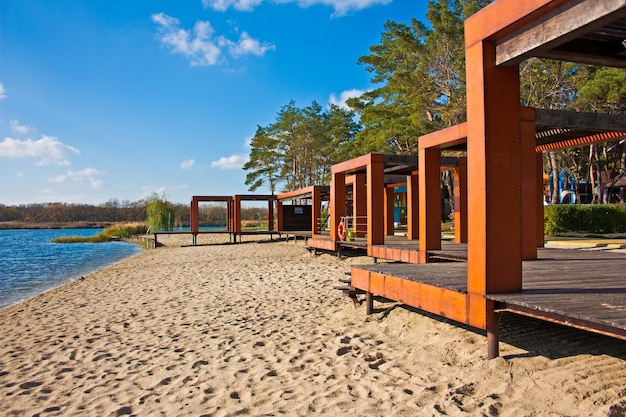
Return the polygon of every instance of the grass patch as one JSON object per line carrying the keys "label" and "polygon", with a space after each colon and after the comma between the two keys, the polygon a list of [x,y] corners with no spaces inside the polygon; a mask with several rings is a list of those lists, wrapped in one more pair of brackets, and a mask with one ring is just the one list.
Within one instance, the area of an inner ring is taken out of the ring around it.
{"label": "grass patch", "polygon": [[101,232],[93,236],[79,236],[75,235],[71,236],[63,236],[53,239],[53,243],[96,243],[109,242],[113,240],[118,240],[124,238],[129,238],[132,236],[146,233],[148,227],[143,223],[126,223],[124,224],[117,224],[106,228]]}

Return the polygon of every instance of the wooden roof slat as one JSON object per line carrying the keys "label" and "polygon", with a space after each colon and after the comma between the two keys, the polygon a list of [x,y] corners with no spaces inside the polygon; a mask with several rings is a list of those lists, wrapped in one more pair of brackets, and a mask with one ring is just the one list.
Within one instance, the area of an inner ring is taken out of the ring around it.
{"label": "wooden roof slat", "polygon": [[586,52],[580,47],[568,54],[567,48],[558,50],[561,46],[572,42],[580,45],[585,36],[606,26],[613,31],[619,31],[621,19],[626,16],[626,0],[613,0],[591,1],[578,0],[568,2],[496,41],[496,65],[514,65],[530,57],[546,57],[553,58],[557,55],[570,61],[577,62],[588,62],[589,56],[585,60],[586,55],[596,56],[595,62],[601,61],[608,65],[626,67],[626,59],[615,52],[612,48],[606,49],[607,44],[615,43],[618,48],[623,48],[621,44],[622,39],[609,37],[605,34],[599,42],[605,47],[598,47],[598,43],[591,38],[587,39]]}

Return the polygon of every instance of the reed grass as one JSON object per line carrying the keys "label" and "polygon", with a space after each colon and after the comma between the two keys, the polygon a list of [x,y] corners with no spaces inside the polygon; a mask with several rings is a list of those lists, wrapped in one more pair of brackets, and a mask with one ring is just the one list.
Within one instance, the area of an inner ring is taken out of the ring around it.
{"label": "reed grass", "polygon": [[79,236],[75,235],[69,236],[63,236],[53,239],[53,243],[98,243],[107,242],[124,238],[129,238],[136,235],[146,233],[147,229],[147,225],[144,223],[127,223],[123,224],[117,224],[106,228],[101,232],[93,236]]}

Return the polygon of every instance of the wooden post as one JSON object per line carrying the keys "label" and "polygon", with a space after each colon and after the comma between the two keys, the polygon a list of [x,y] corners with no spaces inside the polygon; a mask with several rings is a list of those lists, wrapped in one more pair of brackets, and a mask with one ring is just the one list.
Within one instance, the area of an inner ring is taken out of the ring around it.
{"label": "wooden post", "polygon": [[467,243],[467,190],[467,157],[459,157],[457,166],[454,170],[454,216],[455,238],[455,243]]}
{"label": "wooden post", "polygon": [[273,231],[274,223],[275,225],[274,218],[274,210],[273,203],[270,199],[267,202],[267,210],[268,214],[267,229],[269,231]]}
{"label": "wooden post", "polygon": [[377,245],[384,244],[384,209],[380,203],[383,199],[384,189],[384,155],[380,154],[370,154],[370,160],[366,167],[368,199],[367,197],[367,234],[368,256],[372,256],[372,246]]}
{"label": "wooden post", "polygon": [[237,233],[241,233],[242,229],[241,220],[241,198],[238,194],[234,198],[234,208],[233,206],[234,214],[233,218],[234,220],[234,232]]}
{"label": "wooden post", "polygon": [[[494,306],[490,305],[491,314],[492,320],[487,329],[487,336],[488,348],[487,359],[493,359],[499,356],[499,338],[500,322],[502,314],[501,312],[492,311]],[[494,304],[491,301],[490,304]]]}
{"label": "wooden post", "polygon": [[190,227],[191,231],[197,233],[199,229],[199,216],[198,199],[195,197],[193,197],[190,206]]}
{"label": "wooden post", "polygon": [[537,210],[536,227],[536,231],[537,247],[544,247],[545,242],[544,241],[544,211],[543,180],[543,166],[542,153],[537,151],[535,156],[536,160],[536,173],[537,191],[538,195],[536,197]]}
{"label": "wooden post", "polygon": [[353,229],[356,233],[356,237],[365,237],[367,229],[366,216],[367,218],[367,194],[365,182],[365,174],[355,174],[353,180],[353,212],[354,216],[353,223]]}
{"label": "wooden post", "polygon": [[[281,232],[284,228],[283,209],[283,202],[277,199],[276,202],[276,222],[277,230]],[[288,237],[287,235],[287,239],[288,241]],[[268,217],[269,219],[269,214]]]}
{"label": "wooden post", "polygon": [[366,292],[366,315],[371,315],[373,312],[373,294],[370,292]]}
{"label": "wooden post", "polygon": [[345,180],[345,172],[334,172],[332,176],[330,188],[331,197],[330,214],[330,220],[329,224],[330,228],[330,234],[331,242],[337,251],[337,242],[339,239],[337,229],[342,216],[345,216],[346,209]]}
{"label": "wooden post", "polygon": [[521,150],[520,154],[521,158],[521,182],[522,221],[521,225],[522,231],[522,260],[533,260],[537,259],[537,223],[538,209],[536,200],[538,196],[536,172],[537,172],[535,165],[537,161],[535,147],[536,142],[535,135],[535,109],[526,107],[521,109]]}
{"label": "wooden post", "polygon": [[395,195],[393,186],[385,186],[384,189],[384,236],[393,236],[395,232],[394,227],[394,199]]}
{"label": "wooden post", "polygon": [[407,178],[407,236],[408,240],[415,240],[419,238],[419,182],[418,171],[413,171]]}
{"label": "wooden post", "polygon": [[[468,292],[470,299],[469,324],[475,327],[486,329],[487,316],[485,294],[520,291],[522,282],[521,217],[521,183],[519,70],[518,65],[504,68],[495,66],[495,47],[493,42],[481,40],[474,43],[466,43],[467,90],[468,176]],[[467,35],[474,30],[482,31],[488,22],[481,20],[466,21],[466,39],[476,38],[473,34]]]}
{"label": "wooden post", "polygon": [[312,206],[312,222],[311,226],[312,236],[321,233],[321,188],[318,186],[314,186],[312,192],[311,202]]}
{"label": "wooden post", "polygon": [[437,250],[441,249],[441,203],[440,180],[440,152],[438,146],[429,148],[421,149],[418,156],[419,160],[419,197],[420,212],[419,216],[420,222],[419,230],[420,240],[420,254],[421,262],[426,262],[426,251],[431,250]]}

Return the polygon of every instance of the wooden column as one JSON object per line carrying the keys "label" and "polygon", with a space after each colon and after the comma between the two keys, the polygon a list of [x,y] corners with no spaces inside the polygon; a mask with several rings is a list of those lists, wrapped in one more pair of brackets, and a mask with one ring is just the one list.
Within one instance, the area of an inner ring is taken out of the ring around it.
{"label": "wooden column", "polygon": [[275,230],[274,225],[274,200],[269,200],[268,203],[268,231],[272,231]]}
{"label": "wooden column", "polygon": [[194,197],[191,202],[190,209],[190,228],[193,233],[197,233],[199,229],[199,213],[198,200]]}
{"label": "wooden column", "polygon": [[537,259],[537,218],[538,214],[537,205],[537,199],[538,195],[536,174],[535,129],[535,109],[526,107],[521,109],[521,136],[520,140],[521,150],[521,179],[522,183],[521,188],[522,214],[522,260],[533,260]]}
{"label": "wooden column", "polygon": [[[283,209],[283,205],[282,201],[278,200],[276,200],[276,222],[277,230],[281,232],[284,228]],[[269,219],[269,214],[268,217]]]}
{"label": "wooden column", "polygon": [[394,198],[395,196],[394,189],[391,185],[390,187],[384,187],[384,236],[394,236]]}
{"label": "wooden column", "polygon": [[312,192],[311,200],[312,208],[312,213],[311,226],[312,236],[321,232],[320,227],[321,229],[321,188],[318,186],[314,186]]}
{"label": "wooden column", "polygon": [[432,147],[420,150],[418,157],[419,175],[419,204],[420,208],[419,217],[420,254],[421,262],[426,262],[426,251],[441,249],[441,202],[440,179],[440,152],[438,147]]}
{"label": "wooden column", "polygon": [[418,171],[413,171],[407,178],[407,236],[408,240],[414,240],[419,239],[419,182]]}
{"label": "wooden column", "polygon": [[234,230],[234,203],[233,199],[229,199],[227,202],[226,214],[227,218],[227,230],[233,232]]}
{"label": "wooden column", "polygon": [[536,200],[537,207],[536,230],[537,247],[544,247],[545,242],[544,237],[544,211],[543,178],[543,166],[542,153],[538,151],[535,156],[536,160],[535,166],[537,171],[536,170],[537,193]]}
{"label": "wooden column", "polygon": [[459,157],[457,166],[454,170],[454,216],[455,238],[455,243],[467,243],[467,218],[468,214],[467,201],[467,157]]}
{"label": "wooden column", "polygon": [[330,235],[331,241],[336,251],[337,243],[339,239],[337,230],[341,217],[345,215],[346,211],[345,178],[345,172],[332,173],[332,177],[330,187],[331,200],[330,209],[330,220],[329,218]]}
{"label": "wooden column", "polygon": [[233,216],[234,228],[234,232],[239,233],[241,232],[241,197],[237,195],[234,198]]}
{"label": "wooden column", "polygon": [[354,217],[353,222],[353,229],[356,233],[356,237],[365,237],[367,229],[367,193],[364,174],[355,174],[353,180],[353,213]]}
{"label": "wooden column", "polygon": [[377,245],[384,244],[384,209],[382,204],[384,191],[384,156],[381,154],[371,154],[366,170],[367,191],[368,195],[367,202],[367,234],[368,256],[372,256],[371,249],[373,245]]}
{"label": "wooden column", "polygon": [[[493,325],[493,315],[487,315],[484,294],[520,291],[522,286],[521,213],[520,103],[519,96],[519,66],[495,67],[495,48],[493,42],[480,40],[472,44],[466,44],[468,141],[468,292],[470,299],[469,324],[476,327],[490,329]],[[466,23],[466,39],[477,38],[468,34],[474,29],[482,32],[485,22],[478,20],[475,28]]]}

